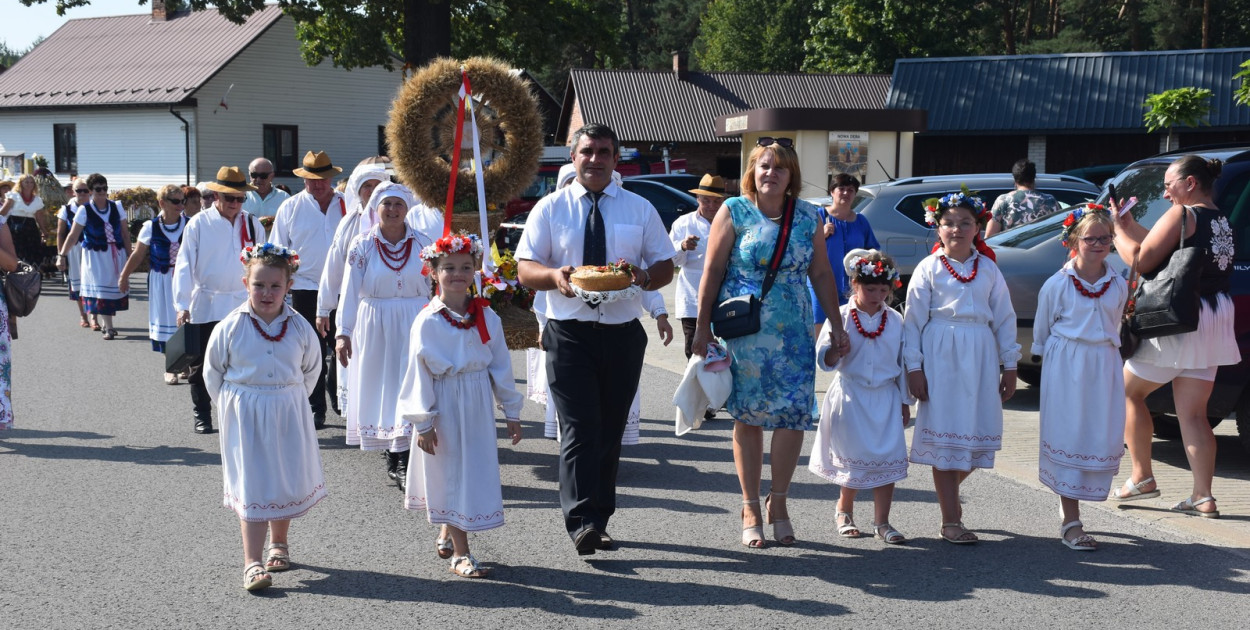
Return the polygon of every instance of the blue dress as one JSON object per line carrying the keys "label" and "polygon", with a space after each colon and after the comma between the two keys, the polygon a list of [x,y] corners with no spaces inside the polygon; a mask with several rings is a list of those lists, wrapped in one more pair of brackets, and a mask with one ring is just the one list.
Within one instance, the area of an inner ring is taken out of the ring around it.
{"label": "blue dress", "polygon": [[[861,215],[857,215],[854,221],[848,222],[832,217],[826,208],[819,208],[818,219],[821,223],[828,222],[835,224],[835,234],[825,239],[827,256],[834,273],[839,304],[845,305],[850,297],[851,288],[843,263],[846,253],[857,248],[881,250],[880,245],[867,219]],[[814,323],[823,325],[827,317],[809,284],[809,295],[814,311]]]}
{"label": "blue dress", "polygon": [[[734,387],[726,406],[732,416],[743,423],[773,429],[813,430],[815,426],[814,409],[815,349],[811,323],[813,317],[807,287],[808,270],[813,258],[812,238],[818,225],[817,207],[800,200],[796,204],[791,238],[774,283],[761,308],[761,329],[759,333],[724,341],[730,355]],[[730,209],[735,232],[735,239],[719,295],[720,300],[750,293],[759,296],[780,228],[745,197],[736,197],[725,201]]]}

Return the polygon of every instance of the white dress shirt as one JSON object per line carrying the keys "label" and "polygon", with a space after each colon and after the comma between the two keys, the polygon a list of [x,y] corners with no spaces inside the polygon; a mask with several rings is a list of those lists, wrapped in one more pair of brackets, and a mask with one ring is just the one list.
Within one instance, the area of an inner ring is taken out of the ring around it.
{"label": "white dress shirt", "polygon": [[258,191],[247,191],[245,200],[242,208],[255,216],[275,216],[282,203],[291,197],[289,193],[277,188],[272,188],[270,194],[266,197],[262,197]]}
{"label": "white dress shirt", "polygon": [[[517,260],[529,260],[554,268],[570,265],[575,267],[583,264],[584,232],[592,201],[587,190],[576,182],[541,199],[531,212],[516,252]],[[677,254],[652,203],[642,197],[610,183],[598,203],[605,227],[607,262],[621,260],[646,269]],[[542,313],[549,320],[576,320],[609,324],[621,324],[636,319],[642,307],[641,297],[602,304],[597,308],[592,308],[578,297],[565,297],[557,291],[548,291]]]}
{"label": "white dress shirt", "polygon": [[[703,273],[711,223],[696,211],[684,215],[675,220],[671,227],[670,236],[673,245],[677,250],[677,254],[674,258],[674,264],[680,266],[680,271],[675,281],[675,313],[678,318],[697,318],[698,304],[698,291]],[[699,240],[694,250],[685,251],[681,247],[682,243],[688,236],[697,236]]]}
{"label": "white dress shirt", "polygon": [[336,228],[346,214],[345,199],[340,193],[335,192],[326,211],[322,213],[320,203],[305,190],[283,202],[275,217],[270,242],[295,249],[300,258],[300,266],[294,278],[293,290],[317,290],[330,247],[334,240]]}
{"label": "white dress shirt", "polygon": [[265,228],[245,211],[240,211],[233,222],[227,221],[213,205],[191,217],[184,229],[182,243],[176,260],[173,284],[175,309],[179,312],[190,311],[192,323],[204,323],[220,321],[247,299],[248,293],[243,281],[244,271],[240,256],[248,234],[248,223],[252,226],[255,243],[263,243],[265,239]]}
{"label": "white dress shirt", "polygon": [[358,234],[358,229],[362,216],[359,206],[354,210],[349,212],[338,224],[324,263],[318,286],[317,317],[328,317],[337,305],[342,284],[348,252],[351,242]]}
{"label": "white dress shirt", "polygon": [[[1032,354],[1042,356],[1048,339],[1052,334],[1071,340],[1092,344],[1108,343],[1118,348],[1120,344],[1119,329],[1120,321],[1128,295],[1127,282],[1107,264],[1101,278],[1091,285],[1078,277],[1070,259],[1061,269],[1045,282],[1039,294],[1034,325],[1034,340],[1031,348]],[[1078,280],[1086,291],[1096,293],[1110,282],[1106,292],[1098,298],[1092,298],[1079,294],[1072,280]]]}
{"label": "white dress shirt", "polygon": [[[424,236],[424,239],[418,238],[423,247],[432,243],[443,236],[444,228],[444,213],[440,210],[420,203],[410,208],[405,220],[408,226],[420,236]],[[484,243],[488,240],[486,235],[479,235]]]}

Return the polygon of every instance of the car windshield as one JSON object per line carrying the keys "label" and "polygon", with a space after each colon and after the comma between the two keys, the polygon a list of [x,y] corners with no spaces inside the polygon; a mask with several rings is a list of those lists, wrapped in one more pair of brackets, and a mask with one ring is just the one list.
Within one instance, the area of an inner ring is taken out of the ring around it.
{"label": "car windshield", "polygon": [[[1113,181],[1117,189],[1118,196],[1122,199],[1137,197],[1137,203],[1132,210],[1134,216],[1143,226],[1151,226],[1173,204],[1163,197],[1163,176],[1169,164],[1146,164],[1121,172]],[[988,238],[987,243],[994,247],[1031,248],[1049,239],[1058,237],[1066,213],[1057,213],[1039,221]],[[1097,203],[1105,204],[1109,194],[1105,189],[1097,198]]]}

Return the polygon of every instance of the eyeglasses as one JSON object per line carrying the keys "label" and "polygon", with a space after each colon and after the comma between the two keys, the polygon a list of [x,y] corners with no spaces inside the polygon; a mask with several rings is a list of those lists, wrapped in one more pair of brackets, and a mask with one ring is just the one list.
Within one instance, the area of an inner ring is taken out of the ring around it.
{"label": "eyeglasses", "polygon": [[247,197],[243,196],[238,196],[232,195],[222,194],[218,196],[222,201],[230,203],[243,203]]}
{"label": "eyeglasses", "polygon": [[251,178],[256,179],[266,179],[272,176],[274,174],[271,172],[250,172]]}
{"label": "eyeglasses", "polygon": [[793,148],[793,139],[789,138],[781,137],[774,138],[765,136],[766,137],[760,137],[757,141],[757,146],[762,147],[767,147],[776,144],[785,148]]}
{"label": "eyeglasses", "polygon": [[941,222],[937,227],[948,230],[954,230],[958,229],[969,230],[973,229],[974,225],[972,222],[949,223]]}
{"label": "eyeglasses", "polygon": [[1113,236],[1109,235],[1103,235],[1105,236],[1091,237],[1083,237],[1080,239],[1086,246],[1103,245],[1110,245],[1113,241]]}
{"label": "eyeglasses", "polygon": [[106,192],[110,189],[106,186],[97,186],[92,188],[93,191],[103,193],[101,192]]}
{"label": "eyeglasses", "polygon": [[181,198],[168,198],[164,200],[173,205],[185,205],[185,199]]}
{"label": "eyeglasses", "polygon": [[91,190],[86,188],[81,188],[83,189],[74,189],[74,192],[78,194],[86,194],[91,192]]}

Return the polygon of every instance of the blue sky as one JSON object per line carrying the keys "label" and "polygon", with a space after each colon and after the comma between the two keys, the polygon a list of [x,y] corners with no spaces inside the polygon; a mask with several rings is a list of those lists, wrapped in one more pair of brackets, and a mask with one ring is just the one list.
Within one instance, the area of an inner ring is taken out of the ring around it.
{"label": "blue sky", "polygon": [[88,5],[67,10],[65,16],[58,16],[56,12],[56,0],[48,0],[43,4],[37,4],[27,7],[16,0],[0,0],[3,5],[4,27],[0,32],[0,40],[4,41],[12,50],[23,50],[30,46],[39,36],[47,37],[69,19],[78,18],[137,14],[150,12],[150,2],[142,5],[136,0],[94,0]]}

